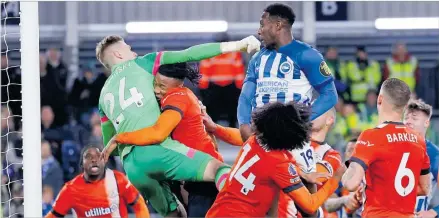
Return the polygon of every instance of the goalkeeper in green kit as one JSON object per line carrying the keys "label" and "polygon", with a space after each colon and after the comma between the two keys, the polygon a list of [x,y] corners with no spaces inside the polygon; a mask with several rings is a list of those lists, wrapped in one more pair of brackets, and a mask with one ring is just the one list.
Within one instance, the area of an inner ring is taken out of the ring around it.
{"label": "goalkeeper in green kit", "polygon": [[[137,56],[120,36],[106,36],[96,47],[96,57],[106,68],[111,69],[111,74],[101,91],[99,102],[99,109],[101,118],[104,146],[108,143],[114,135],[124,132],[129,132],[154,125],[160,116],[160,108],[153,91],[153,81],[158,68],[162,64],[168,64],[201,60],[213,57],[224,53],[245,50],[250,53],[259,49],[260,43],[255,37],[251,36],[239,41],[201,44],[181,51],[169,51],[150,53],[143,56]],[[169,138],[157,145],[142,146],[124,145],[118,145],[117,150],[129,179],[132,183],[162,216],[176,216],[178,212],[178,203],[171,191],[169,185],[166,181],[171,180],[194,181],[215,181],[218,189],[222,188],[230,171],[230,167],[206,154],[188,147]]]}

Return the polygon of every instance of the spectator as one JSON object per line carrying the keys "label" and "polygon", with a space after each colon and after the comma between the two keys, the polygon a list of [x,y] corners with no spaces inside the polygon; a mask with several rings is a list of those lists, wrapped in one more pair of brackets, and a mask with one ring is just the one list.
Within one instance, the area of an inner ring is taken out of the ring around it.
{"label": "spectator", "polygon": [[43,138],[49,141],[50,142],[55,142],[59,144],[60,144],[63,139],[63,135],[59,128],[55,126],[54,121],[55,115],[51,107],[49,106],[43,106],[41,109],[41,121],[42,129],[41,127]]}
{"label": "spectator", "polygon": [[99,124],[93,124],[92,129],[92,133],[89,140],[89,144],[102,145],[103,145],[102,136],[101,125]]}
{"label": "spectator", "polygon": [[377,92],[374,90],[370,90],[367,92],[366,99],[366,103],[362,103],[358,105],[358,108],[360,112],[360,118],[362,125],[361,130],[364,130],[368,129],[373,128],[378,125],[379,120],[378,122],[377,101]]}
{"label": "spectator", "polygon": [[18,176],[17,172],[18,172],[21,167],[22,159],[22,145],[21,134],[19,131],[15,131],[14,123],[12,118],[13,116],[10,109],[9,110],[6,106],[2,106],[1,109],[1,144],[2,160],[6,167],[10,168],[8,172]]}
{"label": "spectator", "polygon": [[56,196],[61,189],[64,183],[63,175],[63,171],[59,163],[53,156],[51,151],[51,147],[48,141],[42,141],[41,147],[42,169],[42,180],[43,178],[42,184],[50,186],[53,190],[54,194]]}
{"label": "spectator", "polygon": [[[214,122],[216,122],[221,119],[221,115],[226,114],[229,126],[236,127],[237,115],[237,105],[241,87],[242,88],[245,72],[242,55],[239,51],[231,53],[223,54],[200,62],[200,72],[202,76],[199,85],[200,90],[203,102],[207,106],[207,111]],[[229,36],[226,34],[219,34],[217,40],[217,41],[222,42],[229,41]]]}
{"label": "spectator", "polygon": [[16,139],[15,128],[14,124],[13,119],[12,120],[13,115],[11,111],[6,105],[2,105],[1,108],[1,152],[4,152],[8,149],[9,145],[7,144],[12,142]]}
{"label": "spectator", "polygon": [[21,106],[21,73],[20,68],[18,64],[14,64],[8,59],[7,55],[7,51],[2,51],[1,54],[1,99],[2,103],[6,103],[7,106],[11,109],[12,113],[16,115],[13,119],[15,125],[18,129],[21,125],[21,113],[22,115]]}
{"label": "spectator", "polygon": [[50,48],[46,51],[47,59],[47,66],[46,64],[47,73],[53,75],[56,79],[57,84],[53,84],[59,86],[59,89],[64,90],[62,91],[67,92],[67,81],[69,77],[69,73],[67,68],[61,58],[61,54],[59,50],[57,48],[54,47]]}
{"label": "spectator", "polygon": [[80,118],[80,114],[86,113],[86,114],[90,113],[91,109],[97,105],[98,105],[99,98],[100,92],[102,88],[105,83],[107,76],[102,73],[96,73],[94,67],[89,66],[84,69],[84,74],[78,78],[75,79],[72,89],[71,93],[69,95],[69,102],[74,108],[75,113],[75,117],[78,121]]}
{"label": "spectator", "polygon": [[48,105],[52,108],[55,115],[55,118],[53,122],[54,126],[58,127],[62,126],[67,122],[68,118],[66,111],[67,99],[66,93],[65,82],[66,77],[67,71],[64,65],[61,61],[59,57],[59,51],[51,49],[47,53],[47,57],[40,57],[40,69],[44,70],[40,75],[41,105]]}
{"label": "spectator", "polygon": [[43,186],[42,203],[43,204],[42,207],[43,211],[42,212],[42,216],[44,216],[49,213],[52,209],[52,205],[54,202],[54,195],[55,197],[52,187],[45,185]]}
{"label": "spectator", "polygon": [[379,62],[369,59],[364,46],[358,46],[357,48],[356,59],[353,61],[349,61],[346,66],[346,70],[347,74],[349,90],[350,90],[350,101],[357,103],[364,103],[366,99],[366,94],[369,89],[376,89],[381,82],[382,77]]}
{"label": "spectator", "polygon": [[399,42],[393,46],[392,51],[392,56],[387,59],[385,64],[383,76],[384,80],[388,78],[396,78],[400,79],[406,83],[407,83],[411,91],[414,92],[416,85],[419,81],[420,77],[420,72],[418,64],[418,60],[412,55],[408,53],[405,43]]}
{"label": "spectator", "polygon": [[351,103],[348,103],[344,105],[343,110],[343,116],[346,120],[346,122],[348,129],[348,134],[352,134],[355,135],[361,133],[361,131],[362,131],[360,118],[357,112],[355,105]]}
{"label": "spectator", "polygon": [[[330,46],[327,50],[325,54],[325,58],[326,62],[332,73],[335,78],[335,84],[337,91],[339,95],[345,91],[347,87],[346,82],[347,84],[347,77],[345,69],[345,63],[339,59],[338,54],[337,48]],[[344,96],[345,98],[349,96]],[[347,94],[349,93],[344,93]]]}
{"label": "spectator", "polygon": [[12,186],[12,193],[11,200],[7,206],[6,204],[4,208],[3,206],[4,212],[6,217],[11,218],[23,218],[24,216],[24,210],[23,201],[24,203],[23,194],[23,184],[20,182],[14,182]]}

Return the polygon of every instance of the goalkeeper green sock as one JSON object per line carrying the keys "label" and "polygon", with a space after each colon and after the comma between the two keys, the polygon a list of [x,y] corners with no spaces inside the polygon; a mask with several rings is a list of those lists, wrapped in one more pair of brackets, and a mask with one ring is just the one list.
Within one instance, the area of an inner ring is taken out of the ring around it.
{"label": "goalkeeper green sock", "polygon": [[231,170],[231,167],[225,165],[218,168],[215,178],[215,183],[218,190],[218,191],[222,191],[221,190],[224,186]]}

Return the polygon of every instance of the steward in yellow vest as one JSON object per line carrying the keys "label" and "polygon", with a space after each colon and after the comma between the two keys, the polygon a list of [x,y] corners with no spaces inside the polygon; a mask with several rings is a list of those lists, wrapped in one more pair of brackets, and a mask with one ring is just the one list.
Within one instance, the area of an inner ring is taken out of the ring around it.
{"label": "steward in yellow vest", "polygon": [[413,56],[408,53],[405,43],[397,43],[394,47],[392,53],[393,55],[386,60],[384,71],[384,79],[391,78],[396,78],[400,79],[406,83],[407,83],[409,87],[412,92],[415,90],[416,84],[419,79],[419,71],[418,60]]}
{"label": "steward in yellow vest", "polygon": [[380,66],[377,61],[369,60],[366,52],[364,46],[357,47],[356,61],[349,61],[346,65],[344,70],[346,71],[349,89],[350,99],[352,102],[361,103],[365,102],[366,98],[367,91],[370,89],[377,89],[382,80],[382,76]]}

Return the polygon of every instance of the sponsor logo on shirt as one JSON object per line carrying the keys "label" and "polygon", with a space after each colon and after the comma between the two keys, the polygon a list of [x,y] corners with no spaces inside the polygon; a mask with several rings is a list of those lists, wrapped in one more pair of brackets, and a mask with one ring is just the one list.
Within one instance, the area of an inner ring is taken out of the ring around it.
{"label": "sponsor logo on shirt", "polygon": [[107,215],[112,213],[118,210],[117,205],[113,205],[110,207],[105,207],[107,208],[102,207],[98,208],[93,208],[85,212],[85,216],[88,217],[93,217]]}

